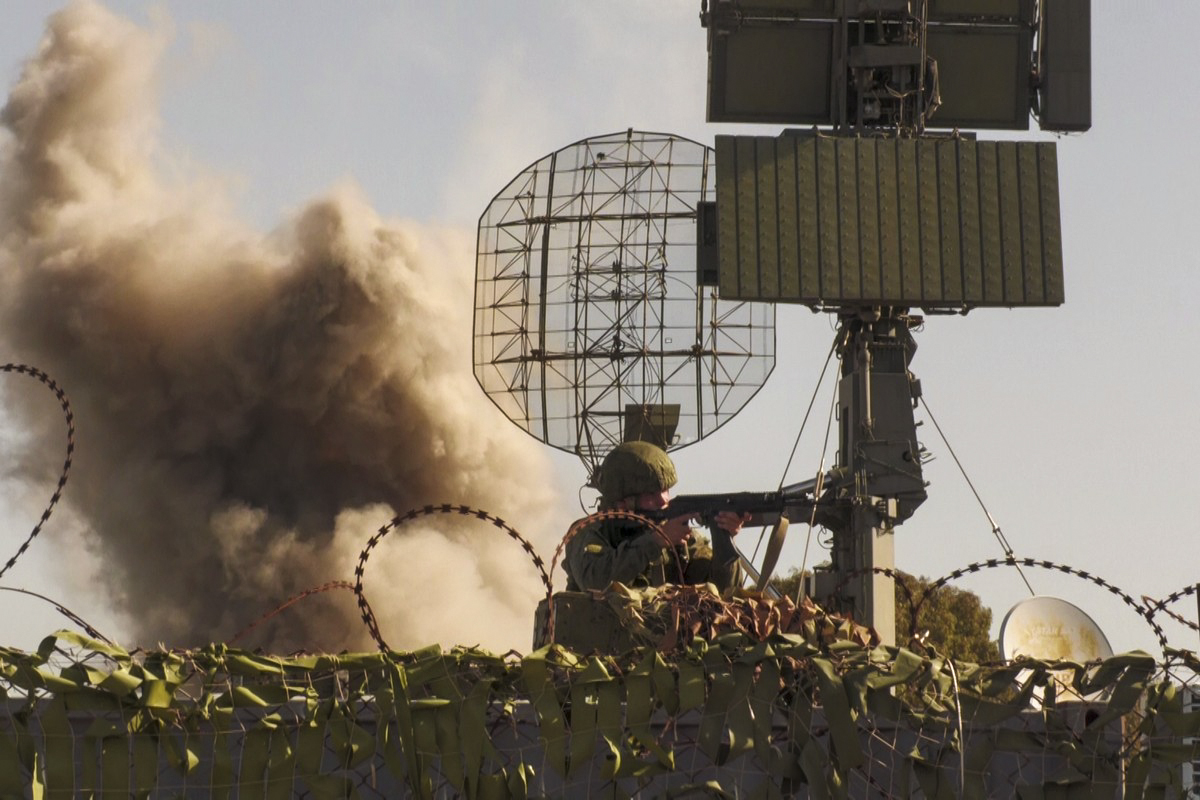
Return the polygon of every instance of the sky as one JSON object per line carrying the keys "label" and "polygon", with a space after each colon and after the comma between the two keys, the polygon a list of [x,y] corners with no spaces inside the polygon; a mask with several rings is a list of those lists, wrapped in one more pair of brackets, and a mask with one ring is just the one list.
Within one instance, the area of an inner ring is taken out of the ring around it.
{"label": "sky", "polygon": [[[1200,424],[1193,407],[1200,379],[1192,343],[1200,332],[1195,302],[1200,290],[1192,243],[1199,171],[1191,139],[1200,117],[1186,79],[1200,7],[1184,0],[1162,0],[1150,6],[1097,1],[1093,10],[1093,130],[1056,138],[1032,131],[1021,138],[1057,139],[1067,303],[1057,309],[977,310],[965,317],[927,317],[913,364],[928,404],[983,501],[1018,556],[1045,559],[1087,571],[1135,596],[1161,597],[1194,583],[1195,483]],[[503,4],[444,3],[146,2],[112,0],[108,9],[171,37],[160,67],[157,132],[165,169],[203,173],[248,226],[269,234],[334,186],[354,183],[378,215],[470,236],[493,194],[529,164],[576,139],[629,128],[673,133],[707,143],[722,132],[777,133],[778,127],[705,123],[706,38],[693,0],[610,0],[604,4],[519,0]],[[801,307],[781,307],[777,313],[776,369],[766,386],[738,417],[706,440],[676,453],[682,492],[765,489],[811,477],[818,470],[824,418],[810,422],[791,472],[782,473],[834,333],[830,319]],[[988,520],[938,434],[927,421],[918,432],[935,459],[926,468],[930,499],[896,534],[897,566],[934,579],[975,561],[1003,556]],[[4,583],[47,594],[119,637],[125,624],[79,571],[68,568],[70,539],[57,537],[55,518]],[[1117,651],[1158,648],[1150,629],[1134,612],[1091,583],[1038,570],[1025,573],[1037,592],[1065,598],[1094,616]],[[0,36],[0,72],[11,87],[36,48],[55,3],[12,0]],[[6,617],[0,640],[26,649],[63,622],[50,610],[21,598]],[[998,568],[954,583],[978,593],[999,618],[1029,592],[1014,571]],[[547,449],[559,519],[571,519],[585,475],[578,461]],[[9,480],[0,498],[7,505],[0,549],[15,550],[34,520],[22,521],[32,488]],[[793,524],[782,567],[800,565],[807,531]],[[1195,650],[1199,635],[1160,616],[1172,645]],[[1183,599],[1171,608],[1195,620],[1195,602]],[[46,458],[61,461],[60,440],[54,437]],[[81,449],[87,442],[87,419],[77,419]],[[814,536],[809,563],[825,558]],[[21,353],[4,353],[0,361],[22,361]],[[828,383],[816,407],[828,408]],[[446,267],[471,272],[469,260]],[[70,374],[56,376],[70,393]]]}

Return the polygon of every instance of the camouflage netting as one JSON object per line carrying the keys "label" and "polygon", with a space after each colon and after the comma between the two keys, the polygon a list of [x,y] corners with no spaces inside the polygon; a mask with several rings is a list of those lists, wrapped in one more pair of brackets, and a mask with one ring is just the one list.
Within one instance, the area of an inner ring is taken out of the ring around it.
{"label": "camouflage netting", "polygon": [[806,596],[796,603],[789,597],[774,599],[755,591],[737,590],[724,597],[713,585],[682,585],[668,584],[657,588],[633,589],[614,583],[607,592],[590,593],[596,602],[611,609],[613,619],[627,639],[639,648],[650,648],[665,654],[681,655],[699,641],[712,641],[727,634],[743,634],[750,641],[763,641],[777,634],[797,634],[812,643],[854,642],[865,647],[880,643],[878,636],[873,630],[838,614],[827,613]]}
{"label": "camouflage netting", "polygon": [[[951,662],[930,651],[874,646],[833,634],[817,614],[795,632],[757,636],[737,629],[693,640],[666,655],[647,646],[617,657],[574,654],[554,645],[523,656],[498,656],[476,649],[283,657],[258,655],[217,645],[193,651],[125,651],[67,631],[48,637],[36,653],[0,649],[0,682],[6,705],[0,720],[0,795],[7,797],[563,797],[992,797],[1139,797],[1181,793],[1181,764],[1196,757],[1200,714],[1185,710],[1198,661],[1191,653],[1171,651],[1165,664],[1139,652],[1088,665],[1030,661],[994,666]],[[641,619],[653,619],[661,609],[652,595],[639,598]]]}

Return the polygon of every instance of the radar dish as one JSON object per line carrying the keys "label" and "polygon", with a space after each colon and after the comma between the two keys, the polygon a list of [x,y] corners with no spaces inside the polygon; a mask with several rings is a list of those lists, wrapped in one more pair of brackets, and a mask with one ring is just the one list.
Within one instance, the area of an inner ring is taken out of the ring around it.
{"label": "radar dish", "polygon": [[1051,596],[1038,596],[1019,601],[1005,616],[1000,629],[1000,649],[1003,659],[1011,660],[1021,655],[1039,659],[1085,662],[1106,658],[1113,655],[1113,651],[1104,633],[1090,616],[1069,602]]}
{"label": "radar dish", "polygon": [[582,140],[549,154],[526,168],[495,196],[480,218],[477,245],[474,328],[474,374],[486,394],[512,421],[543,442],[579,456],[592,467],[615,445],[630,439],[647,439],[671,450],[699,441],[733,417],[761,387],[774,367],[774,309],[767,303],[721,301],[714,287],[701,284],[697,242],[699,207],[714,200],[714,150],[676,135],[630,131]]}

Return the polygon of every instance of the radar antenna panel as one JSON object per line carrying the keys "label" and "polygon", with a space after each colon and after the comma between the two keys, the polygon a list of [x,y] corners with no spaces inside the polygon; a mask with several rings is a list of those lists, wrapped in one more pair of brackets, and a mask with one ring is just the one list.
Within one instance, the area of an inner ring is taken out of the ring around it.
{"label": "radar antenna panel", "polygon": [[733,417],[761,387],[774,367],[774,312],[772,304],[720,301],[714,288],[703,285],[697,247],[698,209],[714,199],[714,150],[675,135],[630,131],[581,140],[541,158],[520,173],[493,199],[481,217],[478,230],[474,318],[474,374],[486,394],[512,421],[546,444],[578,455],[592,468],[613,446],[629,439],[647,439],[670,449],[696,442]]}

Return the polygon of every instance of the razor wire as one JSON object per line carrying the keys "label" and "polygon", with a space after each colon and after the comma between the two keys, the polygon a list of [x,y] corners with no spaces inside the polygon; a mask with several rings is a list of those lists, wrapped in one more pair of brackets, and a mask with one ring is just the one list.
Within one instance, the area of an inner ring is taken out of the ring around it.
{"label": "razor wire", "polygon": [[[1169,649],[1164,631],[1153,619],[1155,611],[1140,603],[1125,591],[1096,575],[1070,566],[1049,561],[1030,558],[1019,559],[1010,557],[1005,559],[990,559],[965,565],[930,583],[915,603],[911,592],[903,580],[899,580],[899,571],[891,568],[879,567],[865,568],[849,572],[834,588],[829,597],[837,597],[842,589],[851,581],[868,574],[880,574],[890,578],[906,593],[910,607],[910,637],[917,637],[918,616],[925,603],[947,584],[966,575],[997,567],[1013,567],[1019,570],[1020,566],[1033,567],[1059,572],[1088,581],[1115,595],[1134,610],[1152,629],[1164,653]],[[1177,592],[1155,605],[1159,611],[1165,605],[1195,591],[1197,587],[1193,586]]]}
{"label": "razor wire", "polygon": [[67,446],[66,455],[56,488],[40,518],[28,536],[15,553],[0,570],[0,578],[6,573],[26,551],[32,542],[36,538],[51,515],[62,494],[71,468],[75,444],[74,440],[75,432],[73,412],[65,392],[47,373],[33,366],[15,363],[0,364],[0,372],[14,373],[27,375],[39,381],[52,391],[62,407],[67,425]]}
{"label": "razor wire", "polygon": [[[355,583],[336,581],[297,594],[231,639],[235,642],[253,628],[310,595],[336,588],[352,588],[358,599],[363,621],[382,651],[388,648],[378,629],[378,624],[362,589],[362,578],[369,553],[388,532],[404,522],[433,513],[455,513],[474,516],[500,527],[519,541],[532,557],[542,576],[548,609],[542,641],[553,641],[553,589],[552,576],[568,543],[589,525],[608,520],[630,520],[646,525],[661,537],[661,527],[647,518],[634,512],[614,510],[598,512],[576,521],[558,543],[548,574],[532,545],[502,520],[488,513],[465,506],[441,505],[415,509],[395,518],[372,538],[360,556]],[[1152,605],[1140,603],[1125,591],[1099,576],[1068,565],[1030,558],[974,561],[930,583],[918,599],[896,569],[879,567],[856,570],[847,574],[824,601],[838,596],[847,583],[868,573],[888,576],[906,597],[909,611],[909,637],[918,641],[919,615],[924,606],[942,588],[966,575],[1001,566],[1017,568],[1021,566],[1055,571],[1093,583],[1118,597],[1141,617],[1151,627],[1164,653],[1169,649],[1165,633],[1153,618],[1167,604],[1197,591],[1195,586],[1187,587]],[[1200,627],[1176,615],[1170,614],[1195,630]],[[682,565],[676,563],[682,583]]]}
{"label": "razor wire", "polygon": [[336,589],[346,589],[354,592],[354,584],[348,581],[336,580],[298,592],[273,609],[265,613],[259,618],[242,629],[228,640],[228,644],[233,644],[265,622],[281,613],[302,600],[315,595]]}
{"label": "razor wire", "polygon": [[[1200,625],[1187,619],[1187,618],[1178,613],[1164,607],[1161,611],[1174,620],[1182,624],[1195,632],[1200,632]],[[1154,599],[1143,595],[1142,598],[1145,603],[1155,603]]]}
{"label": "razor wire", "polygon": [[1002,566],[1014,567],[1019,570],[1021,565],[1055,571],[1088,581],[1106,590],[1119,598],[1145,620],[1154,632],[1161,648],[1165,654],[1168,646],[1164,631],[1155,621],[1148,609],[1123,590],[1100,577],[1088,572],[1066,565],[1045,560],[1038,560],[1031,558],[1015,558],[1011,556],[1005,559],[991,559],[981,562],[975,562],[952,572],[930,584],[927,595],[935,591],[953,580],[957,580],[967,574]]}
{"label": "razor wire", "polygon": [[426,516],[437,514],[456,514],[473,517],[492,524],[518,542],[531,559],[548,593],[551,593],[551,582],[542,560],[528,540],[502,519],[487,512],[464,505],[444,504],[432,504],[410,510],[395,517],[376,532],[369,540],[362,552],[354,572],[355,576],[354,588],[363,621],[381,651],[386,652],[389,648],[380,631],[376,617],[367,600],[363,588],[363,577],[367,561],[371,552],[387,534],[407,522]]}
{"label": "razor wire", "polygon": [[97,629],[77,614],[59,602],[39,593],[20,588],[0,586],[0,591],[8,591],[22,594],[39,599],[53,606],[56,611],[79,626],[90,636],[111,645],[115,645],[114,641],[100,633]]}
{"label": "razor wire", "polygon": [[1178,615],[1166,609],[1166,606],[1184,597],[1196,594],[1200,584],[1193,584],[1173,592],[1161,600],[1155,601],[1143,595],[1143,599],[1147,604],[1148,618],[1152,618],[1160,612],[1166,613],[1196,631],[1200,631],[1200,625],[1190,622]]}

